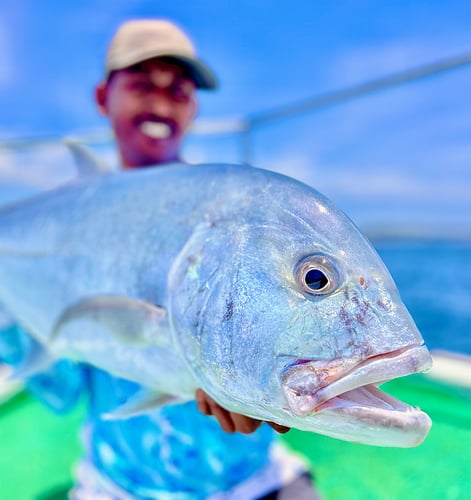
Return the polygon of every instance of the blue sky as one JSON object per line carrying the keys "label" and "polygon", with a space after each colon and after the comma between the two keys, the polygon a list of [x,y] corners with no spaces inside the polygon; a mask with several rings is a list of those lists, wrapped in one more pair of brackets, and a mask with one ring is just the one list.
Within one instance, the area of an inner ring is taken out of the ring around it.
{"label": "blue sky", "polygon": [[[471,52],[471,3],[464,1],[317,1],[253,0],[172,2],[115,0],[78,2],[18,0],[4,5],[0,13],[0,110],[0,143],[11,139],[53,135],[59,136],[106,130],[107,122],[96,112],[92,98],[94,84],[100,79],[105,48],[117,25],[126,18],[157,16],[173,19],[193,36],[201,57],[216,70],[222,86],[214,93],[201,93],[199,123],[232,122],[249,115],[463,53]],[[343,104],[270,124],[252,131],[252,164],[272,168],[304,180],[334,199],[361,227],[376,231],[384,228],[438,234],[471,233],[471,122],[471,104],[468,93],[471,66],[368,96]],[[5,201],[38,189],[45,189],[73,175],[67,151],[59,144],[0,151],[0,199]],[[240,161],[240,138],[237,134],[193,135],[186,144],[185,155],[190,161]],[[110,144],[97,149],[110,161],[115,161]]]}

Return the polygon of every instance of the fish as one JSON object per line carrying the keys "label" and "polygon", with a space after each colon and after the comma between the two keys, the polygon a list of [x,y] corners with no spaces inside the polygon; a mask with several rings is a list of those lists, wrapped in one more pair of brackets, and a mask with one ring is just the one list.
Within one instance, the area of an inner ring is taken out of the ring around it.
{"label": "fish", "polygon": [[67,358],[92,365],[143,386],[141,393],[110,413],[107,418],[127,418],[168,405],[193,400],[196,388],[201,388],[227,410],[262,420],[343,440],[378,446],[407,447],[419,445],[428,434],[432,422],[426,413],[383,392],[378,386],[389,380],[431,369],[431,356],[390,275],[371,243],[335,204],[313,188],[285,175],[245,165],[176,163],[155,168],[106,173],[101,167],[53,190],[0,210],[0,301],[44,349],[42,357],[27,362],[38,369],[55,359]]}

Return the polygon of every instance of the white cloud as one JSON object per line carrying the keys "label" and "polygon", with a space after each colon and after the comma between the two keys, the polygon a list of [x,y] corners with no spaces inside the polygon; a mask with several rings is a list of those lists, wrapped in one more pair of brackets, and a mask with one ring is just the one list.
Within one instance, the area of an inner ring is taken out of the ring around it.
{"label": "white cloud", "polygon": [[432,47],[428,39],[425,43],[418,39],[406,39],[402,38],[386,43],[372,43],[368,45],[358,45],[344,50],[327,70],[334,81],[344,81],[360,83],[370,79],[379,78],[434,62],[442,57],[452,54],[446,54],[444,48],[438,45]]}
{"label": "white cloud", "polygon": [[[429,175],[414,169],[399,168],[395,163],[372,166],[361,165],[357,158],[352,157],[350,164],[330,163],[324,160],[321,152],[305,152],[288,148],[281,152],[272,150],[270,157],[265,153],[261,166],[296,178],[310,185],[331,199],[362,227],[392,228],[399,233],[408,231],[412,234],[427,233],[440,237],[465,231],[471,226],[471,216],[470,177],[464,175],[448,175],[432,167]],[[452,147],[448,153],[444,147],[441,152],[444,158],[455,153]]]}
{"label": "white cloud", "polygon": [[0,156],[0,182],[16,183],[40,190],[47,189],[64,181],[71,176],[72,171],[68,154],[64,146],[59,147],[47,146],[43,146],[24,151],[4,151]]}

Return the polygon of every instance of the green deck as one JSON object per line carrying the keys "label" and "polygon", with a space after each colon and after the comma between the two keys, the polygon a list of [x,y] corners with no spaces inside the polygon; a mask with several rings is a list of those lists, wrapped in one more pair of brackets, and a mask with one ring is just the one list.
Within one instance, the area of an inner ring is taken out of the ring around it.
{"label": "green deck", "polygon": [[[412,404],[419,406],[429,414],[433,421],[432,431],[424,443],[418,447],[410,449],[378,448],[348,443],[312,434],[292,430],[282,438],[293,448],[302,452],[310,461],[320,491],[326,500],[411,499],[463,500],[471,499],[471,390],[435,383],[423,376],[413,376],[387,384],[388,392]],[[62,493],[71,482],[71,467],[80,454],[78,429],[84,408],[79,408],[73,413],[66,416],[55,416],[25,394],[21,393],[0,408],[0,434],[2,443],[0,457],[0,498],[6,500],[58,500],[66,497]]]}

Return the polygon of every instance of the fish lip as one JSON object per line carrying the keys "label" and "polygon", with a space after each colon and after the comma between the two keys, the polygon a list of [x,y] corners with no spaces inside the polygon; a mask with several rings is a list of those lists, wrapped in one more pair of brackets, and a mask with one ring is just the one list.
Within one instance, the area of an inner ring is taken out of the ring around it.
{"label": "fish lip", "polygon": [[337,422],[338,429],[329,425],[327,435],[356,442],[378,446],[409,447],[416,446],[423,442],[430,430],[432,422],[429,416],[418,408],[413,407],[381,391],[375,385],[367,385],[352,390],[328,400],[317,408],[316,413],[303,417],[304,430],[314,430],[320,418],[325,422]]}
{"label": "fish lip", "polygon": [[[344,361],[339,365],[342,360],[334,360],[338,373],[333,375],[327,384],[322,385],[322,375],[328,376],[329,368],[334,363],[316,360],[296,360],[286,368],[281,380],[282,385],[290,410],[297,415],[305,415],[317,413],[329,409],[345,407],[345,402],[341,401],[341,395],[348,395],[354,399],[354,391],[361,388],[371,387],[396,378],[429,370],[432,364],[432,359],[428,349],[423,345],[416,344],[393,351],[372,356],[362,361],[353,359]],[[387,411],[391,408],[397,411],[412,411],[411,407],[385,394],[378,391],[384,397],[375,399],[377,405]],[[310,391],[310,385],[317,376],[313,383],[319,382],[315,390]],[[379,403],[383,398],[383,405]]]}

